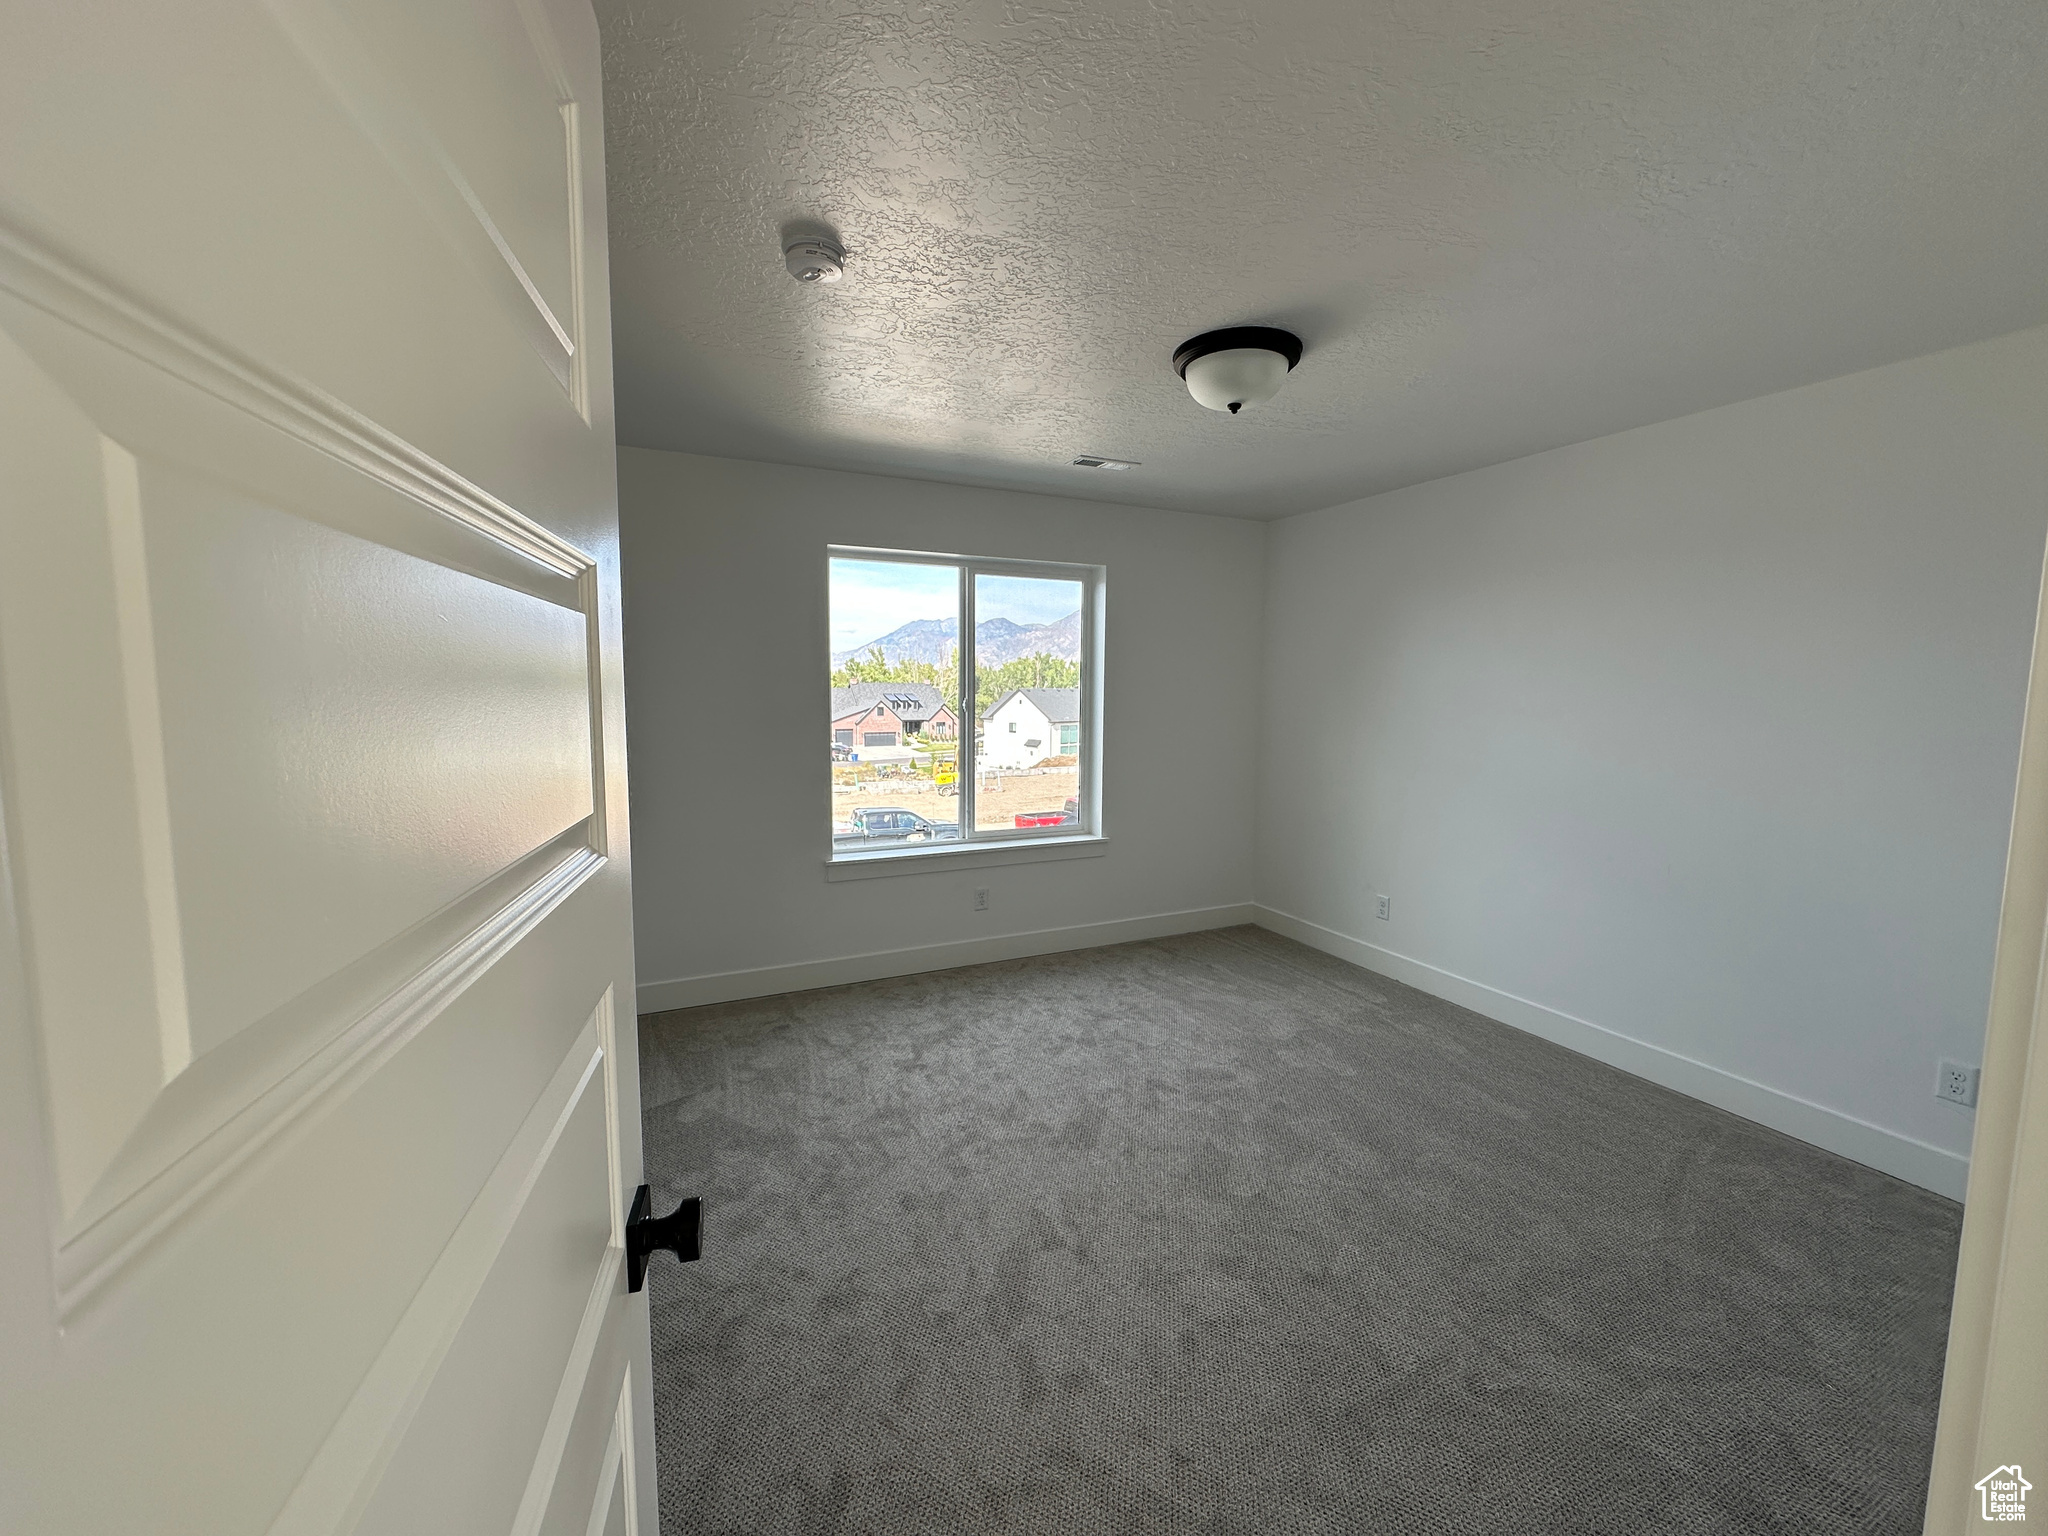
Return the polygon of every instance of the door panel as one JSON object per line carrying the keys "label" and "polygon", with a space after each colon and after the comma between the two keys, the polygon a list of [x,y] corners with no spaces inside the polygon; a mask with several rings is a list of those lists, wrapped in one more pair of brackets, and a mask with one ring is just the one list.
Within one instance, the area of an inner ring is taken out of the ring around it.
{"label": "door panel", "polygon": [[486,263],[496,260],[521,281],[530,302],[550,327],[568,336],[574,307],[573,238],[570,120],[562,109],[574,94],[564,87],[557,40],[544,10],[512,4],[424,7],[397,0],[350,0],[334,9],[400,98],[420,104],[420,144],[439,151],[459,171],[466,213],[494,244]]}
{"label": "door panel", "polygon": [[543,1528],[545,1536],[627,1536],[640,1527],[635,1517],[636,1482],[632,1464],[635,1441],[632,1426],[632,1401],[630,1395],[622,1394],[611,1417],[596,1426],[608,1431],[601,1459],[595,1493],[585,1504],[569,1498]]}
{"label": "door panel", "polygon": [[632,992],[602,201],[595,24],[580,0],[205,0],[172,13],[111,6],[13,7],[0,27],[0,1042],[0,1529],[203,1533],[654,1529],[645,1309],[622,1282],[622,1216],[639,1176],[637,1061],[613,1001]]}
{"label": "door panel", "polygon": [[608,998],[574,1041],[437,1261],[351,1409],[368,1435],[335,1437],[335,1449],[352,1449],[377,1476],[354,1478],[365,1505],[361,1529],[394,1535],[465,1529],[510,1531],[537,1463],[553,1468],[561,1456],[547,1432],[580,1402],[619,1275],[620,1257],[607,1216],[611,1178],[607,1043],[612,1033]]}

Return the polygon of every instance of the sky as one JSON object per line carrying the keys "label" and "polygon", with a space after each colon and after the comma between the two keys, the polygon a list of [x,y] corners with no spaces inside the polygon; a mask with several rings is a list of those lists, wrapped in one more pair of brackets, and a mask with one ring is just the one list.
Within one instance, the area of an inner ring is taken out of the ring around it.
{"label": "sky", "polygon": [[[830,648],[837,653],[874,640],[913,620],[957,618],[957,572],[948,567],[834,558],[830,563],[831,583]],[[1072,613],[1081,605],[1079,582],[1000,576],[977,577],[976,608],[980,621],[1002,616],[1024,625],[1051,623]]]}

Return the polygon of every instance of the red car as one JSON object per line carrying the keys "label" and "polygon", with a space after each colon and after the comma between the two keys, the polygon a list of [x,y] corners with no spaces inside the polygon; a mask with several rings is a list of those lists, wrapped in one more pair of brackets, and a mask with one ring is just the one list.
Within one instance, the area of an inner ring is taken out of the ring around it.
{"label": "red car", "polygon": [[1014,825],[1019,828],[1049,827],[1075,824],[1078,820],[1078,799],[1070,797],[1066,802],[1064,811],[1050,811],[1017,813],[1014,818]]}

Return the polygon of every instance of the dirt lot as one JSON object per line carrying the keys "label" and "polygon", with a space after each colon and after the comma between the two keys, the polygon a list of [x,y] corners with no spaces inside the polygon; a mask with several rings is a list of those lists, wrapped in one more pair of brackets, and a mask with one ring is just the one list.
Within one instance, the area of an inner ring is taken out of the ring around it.
{"label": "dirt lot", "polygon": [[1078,768],[1067,767],[1019,774],[1004,774],[998,787],[993,775],[984,780],[976,795],[976,823],[979,828],[1012,827],[1017,812],[1062,811],[1067,799],[1078,794]]}
{"label": "dirt lot", "polygon": [[[1014,827],[1014,816],[1020,812],[1061,811],[1067,798],[1078,794],[1078,768],[1066,767],[1002,774],[999,786],[994,774],[985,777],[977,795],[977,826],[984,829]],[[864,773],[861,785],[850,793],[838,785],[831,797],[830,816],[837,829],[856,808],[894,806],[908,809],[939,823],[958,820],[960,802],[954,795],[939,796],[928,779],[910,777],[870,779]]]}

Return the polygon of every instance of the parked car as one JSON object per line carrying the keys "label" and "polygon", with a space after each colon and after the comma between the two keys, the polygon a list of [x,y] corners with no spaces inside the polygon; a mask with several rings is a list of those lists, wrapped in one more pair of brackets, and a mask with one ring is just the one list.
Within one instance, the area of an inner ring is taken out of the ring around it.
{"label": "parked car", "polygon": [[831,744],[831,760],[835,762],[848,761],[853,758],[853,749],[850,744],[841,742],[835,739]]}
{"label": "parked car", "polygon": [[1069,796],[1062,811],[1052,811],[1017,813],[1014,818],[1014,825],[1019,828],[1030,828],[1074,825],[1078,823],[1078,798]]}
{"label": "parked car", "polygon": [[850,815],[846,831],[834,833],[834,848],[950,840],[957,840],[960,834],[958,823],[938,823],[909,810],[891,807],[857,809]]}

